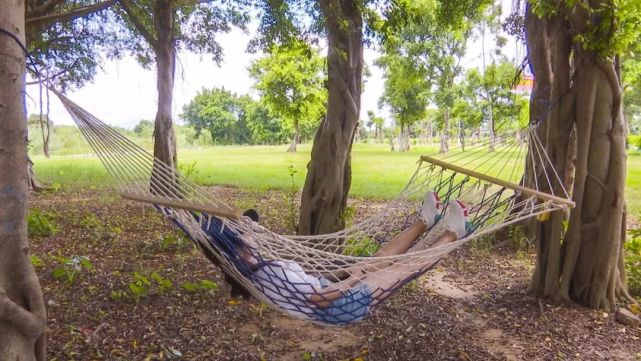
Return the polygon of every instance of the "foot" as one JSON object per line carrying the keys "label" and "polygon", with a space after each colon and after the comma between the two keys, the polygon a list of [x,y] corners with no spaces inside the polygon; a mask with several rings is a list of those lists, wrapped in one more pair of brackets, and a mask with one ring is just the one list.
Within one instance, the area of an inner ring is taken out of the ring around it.
{"label": "foot", "polygon": [[462,202],[458,200],[453,200],[448,203],[448,208],[446,212],[445,219],[446,223],[449,227],[449,230],[455,233],[458,239],[464,238],[471,230],[471,225],[468,220],[469,211],[466,205]]}
{"label": "foot", "polygon": [[442,205],[439,197],[437,193],[430,190],[426,195],[424,199],[421,207],[420,214],[421,219],[425,224],[428,230],[437,222],[440,217],[442,210]]}

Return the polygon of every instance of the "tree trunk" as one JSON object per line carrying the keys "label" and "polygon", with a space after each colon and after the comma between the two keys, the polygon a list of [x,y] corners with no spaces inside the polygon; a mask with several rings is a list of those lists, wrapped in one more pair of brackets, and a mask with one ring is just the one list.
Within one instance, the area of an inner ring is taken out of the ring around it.
{"label": "tree trunk", "polygon": [[[541,295],[573,300],[589,307],[610,309],[615,306],[617,298],[627,294],[621,262],[625,236],[624,195],[626,163],[625,142],[625,128],[620,103],[622,93],[620,76],[613,61],[599,58],[595,53],[583,49],[580,43],[572,41],[572,34],[580,34],[591,19],[586,11],[578,6],[564,15],[572,17],[571,21],[559,15],[543,20],[531,15],[529,7],[526,20],[529,55],[537,81],[532,97],[531,112],[532,122],[541,117],[545,121],[542,134],[547,152],[557,173],[565,177],[564,182],[566,187],[573,189],[572,197],[577,206],[570,211],[567,232],[562,228],[568,214],[557,211],[548,221],[531,227],[537,240],[537,261],[531,287],[533,291]],[[611,6],[606,2],[597,6]],[[525,178],[533,178],[532,173]],[[554,191],[561,191],[559,186]]]}
{"label": "tree trunk", "polygon": [[176,168],[177,156],[176,151],[175,136],[172,118],[172,104],[175,70],[175,59],[176,61],[174,30],[174,11],[171,0],[159,0],[155,2],[154,11],[154,20],[158,38],[155,48],[157,71],[158,106],[155,120],[154,141],[154,156],[164,162],[172,168]]}
{"label": "tree trunk", "polygon": [[344,218],[340,216],[346,208],[347,196],[351,183],[351,148],[358,123],[362,82],[363,50],[362,18],[358,1],[338,0],[320,0],[320,6],[324,19],[328,41],[328,99],[327,114],[316,133],[301,201],[301,209],[299,223],[299,234],[314,234],[329,233],[344,228]]}
{"label": "tree trunk", "polygon": [[449,149],[449,110],[445,110],[443,114],[443,125],[441,137],[440,142],[440,148],[439,152],[444,154],[448,153]]}
{"label": "tree trunk", "polygon": [[291,144],[287,151],[288,152],[297,152],[297,145],[300,144],[301,135],[300,134],[300,126],[298,122],[295,122],[294,126],[295,130],[295,133]]}
{"label": "tree trunk", "polygon": [[35,173],[33,169],[33,163],[29,156],[28,155],[27,164],[27,175],[28,187],[30,190],[39,191],[43,190],[44,188],[37,180]]}
{"label": "tree trunk", "polygon": [[401,152],[405,152],[410,150],[409,134],[409,130],[407,126],[405,124],[401,123],[400,127],[400,131],[398,137],[398,151]]}
{"label": "tree trunk", "polygon": [[[45,337],[46,313],[40,286],[34,269],[30,261],[27,240],[26,216],[27,212],[27,172],[14,170],[27,169],[27,126],[24,102],[25,56],[19,45],[11,38],[5,34],[0,34],[0,162],[0,238],[0,357],[4,360],[45,360]],[[0,27],[16,35],[23,44],[25,40],[25,4],[23,0],[1,0],[0,5]]]}

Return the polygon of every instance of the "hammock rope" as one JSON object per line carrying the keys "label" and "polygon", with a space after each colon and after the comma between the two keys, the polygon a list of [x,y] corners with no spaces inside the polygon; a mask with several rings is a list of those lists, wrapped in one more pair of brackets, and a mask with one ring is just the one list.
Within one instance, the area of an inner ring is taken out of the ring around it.
{"label": "hammock rope", "polygon": [[[216,256],[224,270],[236,279],[258,299],[293,316],[328,325],[344,325],[360,320],[396,290],[428,270],[442,257],[471,240],[533,216],[573,206],[533,127],[499,135],[491,142],[485,141],[469,145],[466,151],[451,150],[448,154],[424,156],[419,159],[416,170],[399,195],[370,217],[341,231],[329,234],[309,236],[293,236],[277,234],[241,215],[238,210],[222,201],[74,103],[53,89],[115,182],[121,194],[125,198],[151,204],[181,229],[201,248]],[[419,237],[406,254],[368,257],[419,218],[421,202],[428,191],[436,191],[444,205],[435,225]],[[433,243],[454,225],[448,224],[448,203],[456,199],[469,205],[469,225],[466,236],[453,242],[434,247]],[[310,301],[314,297],[326,298],[331,290],[339,290],[345,303],[332,302],[330,306],[324,308]],[[535,181],[532,189],[519,184],[527,165],[531,165]],[[521,159],[524,149],[528,151],[531,159]],[[341,273],[350,276],[347,280],[337,277]],[[353,284],[353,279],[360,276],[363,281]],[[251,265],[247,260],[247,255],[257,263]],[[376,274],[374,281],[365,276]],[[494,150],[488,152],[491,143]]]}

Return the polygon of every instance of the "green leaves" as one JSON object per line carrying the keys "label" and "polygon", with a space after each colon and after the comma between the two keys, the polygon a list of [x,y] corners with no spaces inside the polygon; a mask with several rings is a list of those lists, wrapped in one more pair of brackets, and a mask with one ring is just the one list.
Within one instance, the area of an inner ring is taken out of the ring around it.
{"label": "green leaves", "polygon": [[324,86],[325,78],[324,72],[325,64],[324,58],[319,55],[317,50],[301,41],[291,44],[271,47],[268,55],[253,62],[249,69],[251,77],[256,81],[254,86],[261,96],[270,113],[284,121],[284,125],[291,130],[299,129],[300,126],[307,129],[309,134],[313,133],[319,119],[325,112],[325,104],[327,100],[327,93]]}

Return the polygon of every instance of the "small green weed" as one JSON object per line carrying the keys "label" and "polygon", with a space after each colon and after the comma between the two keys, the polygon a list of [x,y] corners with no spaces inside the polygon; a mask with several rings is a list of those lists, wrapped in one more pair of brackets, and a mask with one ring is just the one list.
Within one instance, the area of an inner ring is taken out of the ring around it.
{"label": "small green weed", "polygon": [[191,293],[203,293],[214,292],[218,291],[219,287],[217,283],[209,280],[204,279],[196,282],[184,282],[181,286],[186,292]]}
{"label": "small green weed", "polygon": [[630,237],[625,244],[625,261],[628,287],[631,294],[637,296],[641,296],[641,229],[633,229],[628,232]]}
{"label": "small green weed", "polygon": [[72,285],[83,270],[89,271],[93,270],[93,265],[89,258],[82,256],[75,256],[71,258],[60,256],[52,256],[59,266],[52,271],[52,276],[57,279],[63,279],[68,285]]}
{"label": "small green weed", "polygon": [[188,178],[193,179],[198,175],[198,172],[196,168],[197,166],[197,161],[193,161],[188,163],[180,163],[179,162],[178,169],[184,176]]}
{"label": "small green weed", "polygon": [[27,220],[28,228],[28,232],[29,236],[38,237],[46,237],[54,235],[58,230],[57,226],[55,223],[53,215],[49,213],[41,211],[37,209],[34,209],[29,212]]}
{"label": "small green weed", "polygon": [[88,213],[84,218],[80,220],[79,225],[87,229],[99,229],[102,225],[102,223],[95,214],[91,213]]}
{"label": "small green weed", "polygon": [[377,252],[380,247],[380,244],[374,240],[368,237],[361,239],[348,239],[345,244],[345,247],[343,253],[345,255],[364,257],[368,257],[372,255]]}
{"label": "small green weed", "polygon": [[[141,272],[133,272],[133,281],[128,284],[129,295],[134,302],[138,302],[143,299],[148,297],[155,290],[158,294],[162,294],[169,290],[174,286],[170,279],[163,277],[159,272],[153,272],[147,275]],[[128,295],[122,291],[111,291],[111,298],[115,300],[123,298]]]}
{"label": "small green weed", "polygon": [[349,227],[354,224],[353,223],[355,219],[356,215],[356,208],[353,206],[347,206],[340,214],[339,216],[340,220],[345,226],[345,227]]}
{"label": "small green weed", "polygon": [[45,264],[37,255],[31,254],[30,257],[31,264],[36,268],[40,268],[45,266]]}
{"label": "small green weed", "polygon": [[181,230],[177,230],[174,232],[166,235],[160,240],[160,244],[159,246],[161,251],[175,251],[177,252],[187,250],[192,244],[192,243],[186,234]]}

